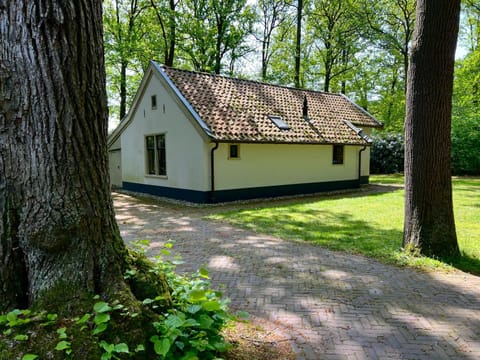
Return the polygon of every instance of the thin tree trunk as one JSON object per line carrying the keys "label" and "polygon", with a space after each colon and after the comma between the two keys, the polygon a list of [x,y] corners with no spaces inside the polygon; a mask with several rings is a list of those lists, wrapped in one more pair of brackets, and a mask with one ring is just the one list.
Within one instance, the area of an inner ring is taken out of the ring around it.
{"label": "thin tree trunk", "polygon": [[176,41],[176,21],[175,17],[176,5],[175,0],[170,0],[169,3],[170,10],[169,19],[169,28],[170,30],[168,46],[169,49],[167,55],[165,59],[165,65],[169,66],[173,66],[174,62],[175,51]]}
{"label": "thin tree trunk", "polygon": [[404,235],[403,246],[408,249],[415,248],[420,249],[422,253],[431,256],[457,256],[459,252],[456,235],[452,201],[451,170],[451,141],[450,137],[451,119],[451,106],[453,83],[454,59],[459,23],[460,0],[417,0],[417,19],[408,75],[407,101],[407,110],[405,126],[406,139],[405,154],[405,182],[406,194]]}
{"label": "thin tree trunk", "polygon": [[102,35],[102,2],[76,1],[37,1],[17,0],[0,3],[0,260],[0,310],[15,307],[24,307],[54,292],[59,300],[65,303],[77,299],[86,293],[103,294],[114,292],[125,287],[124,278],[126,249],[120,237],[115,220],[108,179],[106,142],[107,128],[107,110]]}
{"label": "thin tree trunk", "polygon": [[294,82],[296,89],[301,87],[300,77],[301,57],[301,50],[302,30],[302,26],[303,4],[303,0],[298,0],[297,7],[297,27],[296,38],[295,61],[295,67]]}

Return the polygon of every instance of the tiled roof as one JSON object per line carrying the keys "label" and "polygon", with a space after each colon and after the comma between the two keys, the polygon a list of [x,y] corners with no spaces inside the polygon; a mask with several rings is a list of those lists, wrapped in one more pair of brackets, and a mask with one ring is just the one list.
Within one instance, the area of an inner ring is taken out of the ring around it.
{"label": "tiled roof", "polygon": [[[348,99],[341,95],[297,89],[203,73],[181,70],[163,66],[161,68],[208,127],[213,138],[218,141],[240,142],[302,143],[367,144],[362,138],[343,121],[347,120],[359,127],[381,127],[381,123]],[[279,115],[290,129],[280,129],[270,120],[269,115]],[[303,105],[306,96],[308,107],[308,122],[303,116]]]}

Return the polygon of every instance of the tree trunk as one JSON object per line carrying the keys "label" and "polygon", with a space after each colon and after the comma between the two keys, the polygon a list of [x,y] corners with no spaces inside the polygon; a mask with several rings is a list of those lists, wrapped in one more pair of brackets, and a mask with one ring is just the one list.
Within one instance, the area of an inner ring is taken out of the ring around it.
{"label": "tree trunk", "polygon": [[297,22],[296,37],[295,60],[295,67],[294,82],[296,89],[301,87],[300,77],[301,59],[301,50],[302,30],[302,26],[303,4],[303,0],[298,0],[297,7]]}
{"label": "tree trunk", "polygon": [[407,110],[405,126],[405,187],[406,193],[404,235],[403,246],[407,249],[419,249],[424,254],[430,256],[457,256],[459,252],[456,235],[452,201],[451,170],[451,141],[450,137],[451,119],[451,106],[453,83],[454,60],[459,23],[460,0],[417,0],[417,20],[409,67],[407,95]]}
{"label": "tree trunk", "polygon": [[174,62],[175,53],[176,39],[176,17],[175,13],[176,9],[176,5],[175,0],[169,0],[169,7],[170,11],[169,16],[169,29],[170,29],[168,45],[168,54],[165,58],[165,65],[169,66],[173,66]]}
{"label": "tree trunk", "polygon": [[28,306],[55,292],[57,299],[64,303],[72,302],[85,294],[111,294],[126,287],[123,276],[126,266],[126,249],[120,237],[115,220],[108,179],[106,142],[107,136],[107,108],[102,36],[102,2],[37,0],[0,1],[0,265],[0,310]]}

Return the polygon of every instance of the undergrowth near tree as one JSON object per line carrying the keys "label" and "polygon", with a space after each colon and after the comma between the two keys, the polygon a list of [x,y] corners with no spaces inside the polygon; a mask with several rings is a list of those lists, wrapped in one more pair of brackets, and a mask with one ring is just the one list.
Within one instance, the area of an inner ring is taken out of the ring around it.
{"label": "undergrowth near tree", "polygon": [[[134,334],[129,338],[128,334],[117,334],[120,328],[118,324],[127,319],[133,319],[142,316],[118,300],[106,301],[96,296],[92,300],[90,310],[80,316],[72,317],[61,317],[56,314],[44,311],[27,309],[22,310],[16,309],[0,316],[0,358],[28,360],[49,358],[58,359],[165,359],[171,360],[218,359],[219,354],[227,351],[230,347],[221,334],[221,330],[233,317],[228,311],[228,300],[223,298],[221,293],[212,289],[207,270],[203,268],[191,275],[180,275],[175,272],[176,265],[182,260],[178,258],[171,258],[171,243],[167,243],[159,255],[150,263],[145,255],[145,250],[148,245],[147,241],[137,242],[136,251],[131,254],[135,258],[134,265],[125,273],[125,280],[134,286],[146,286],[145,280],[152,276],[165,276],[171,289],[171,305],[166,309],[164,295],[156,295],[147,289],[142,293],[154,295],[141,299],[146,312],[156,315],[148,318],[155,319],[148,323],[139,323],[151,333],[148,343],[137,342]],[[148,274],[143,273],[148,267]],[[86,346],[94,349],[85,350]]]}

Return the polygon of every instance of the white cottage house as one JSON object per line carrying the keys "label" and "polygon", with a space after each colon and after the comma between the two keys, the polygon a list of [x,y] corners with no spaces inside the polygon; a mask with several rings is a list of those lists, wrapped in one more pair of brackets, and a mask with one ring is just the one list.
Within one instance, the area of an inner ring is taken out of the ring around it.
{"label": "white cottage house", "polygon": [[207,203],[286,195],[302,194],[357,187],[369,181],[370,129],[381,127],[381,123],[343,95],[297,89],[203,73],[175,69],[151,62],[145,74],[128,114],[109,137],[110,172],[112,185],[136,192],[141,192],[199,203]]}

